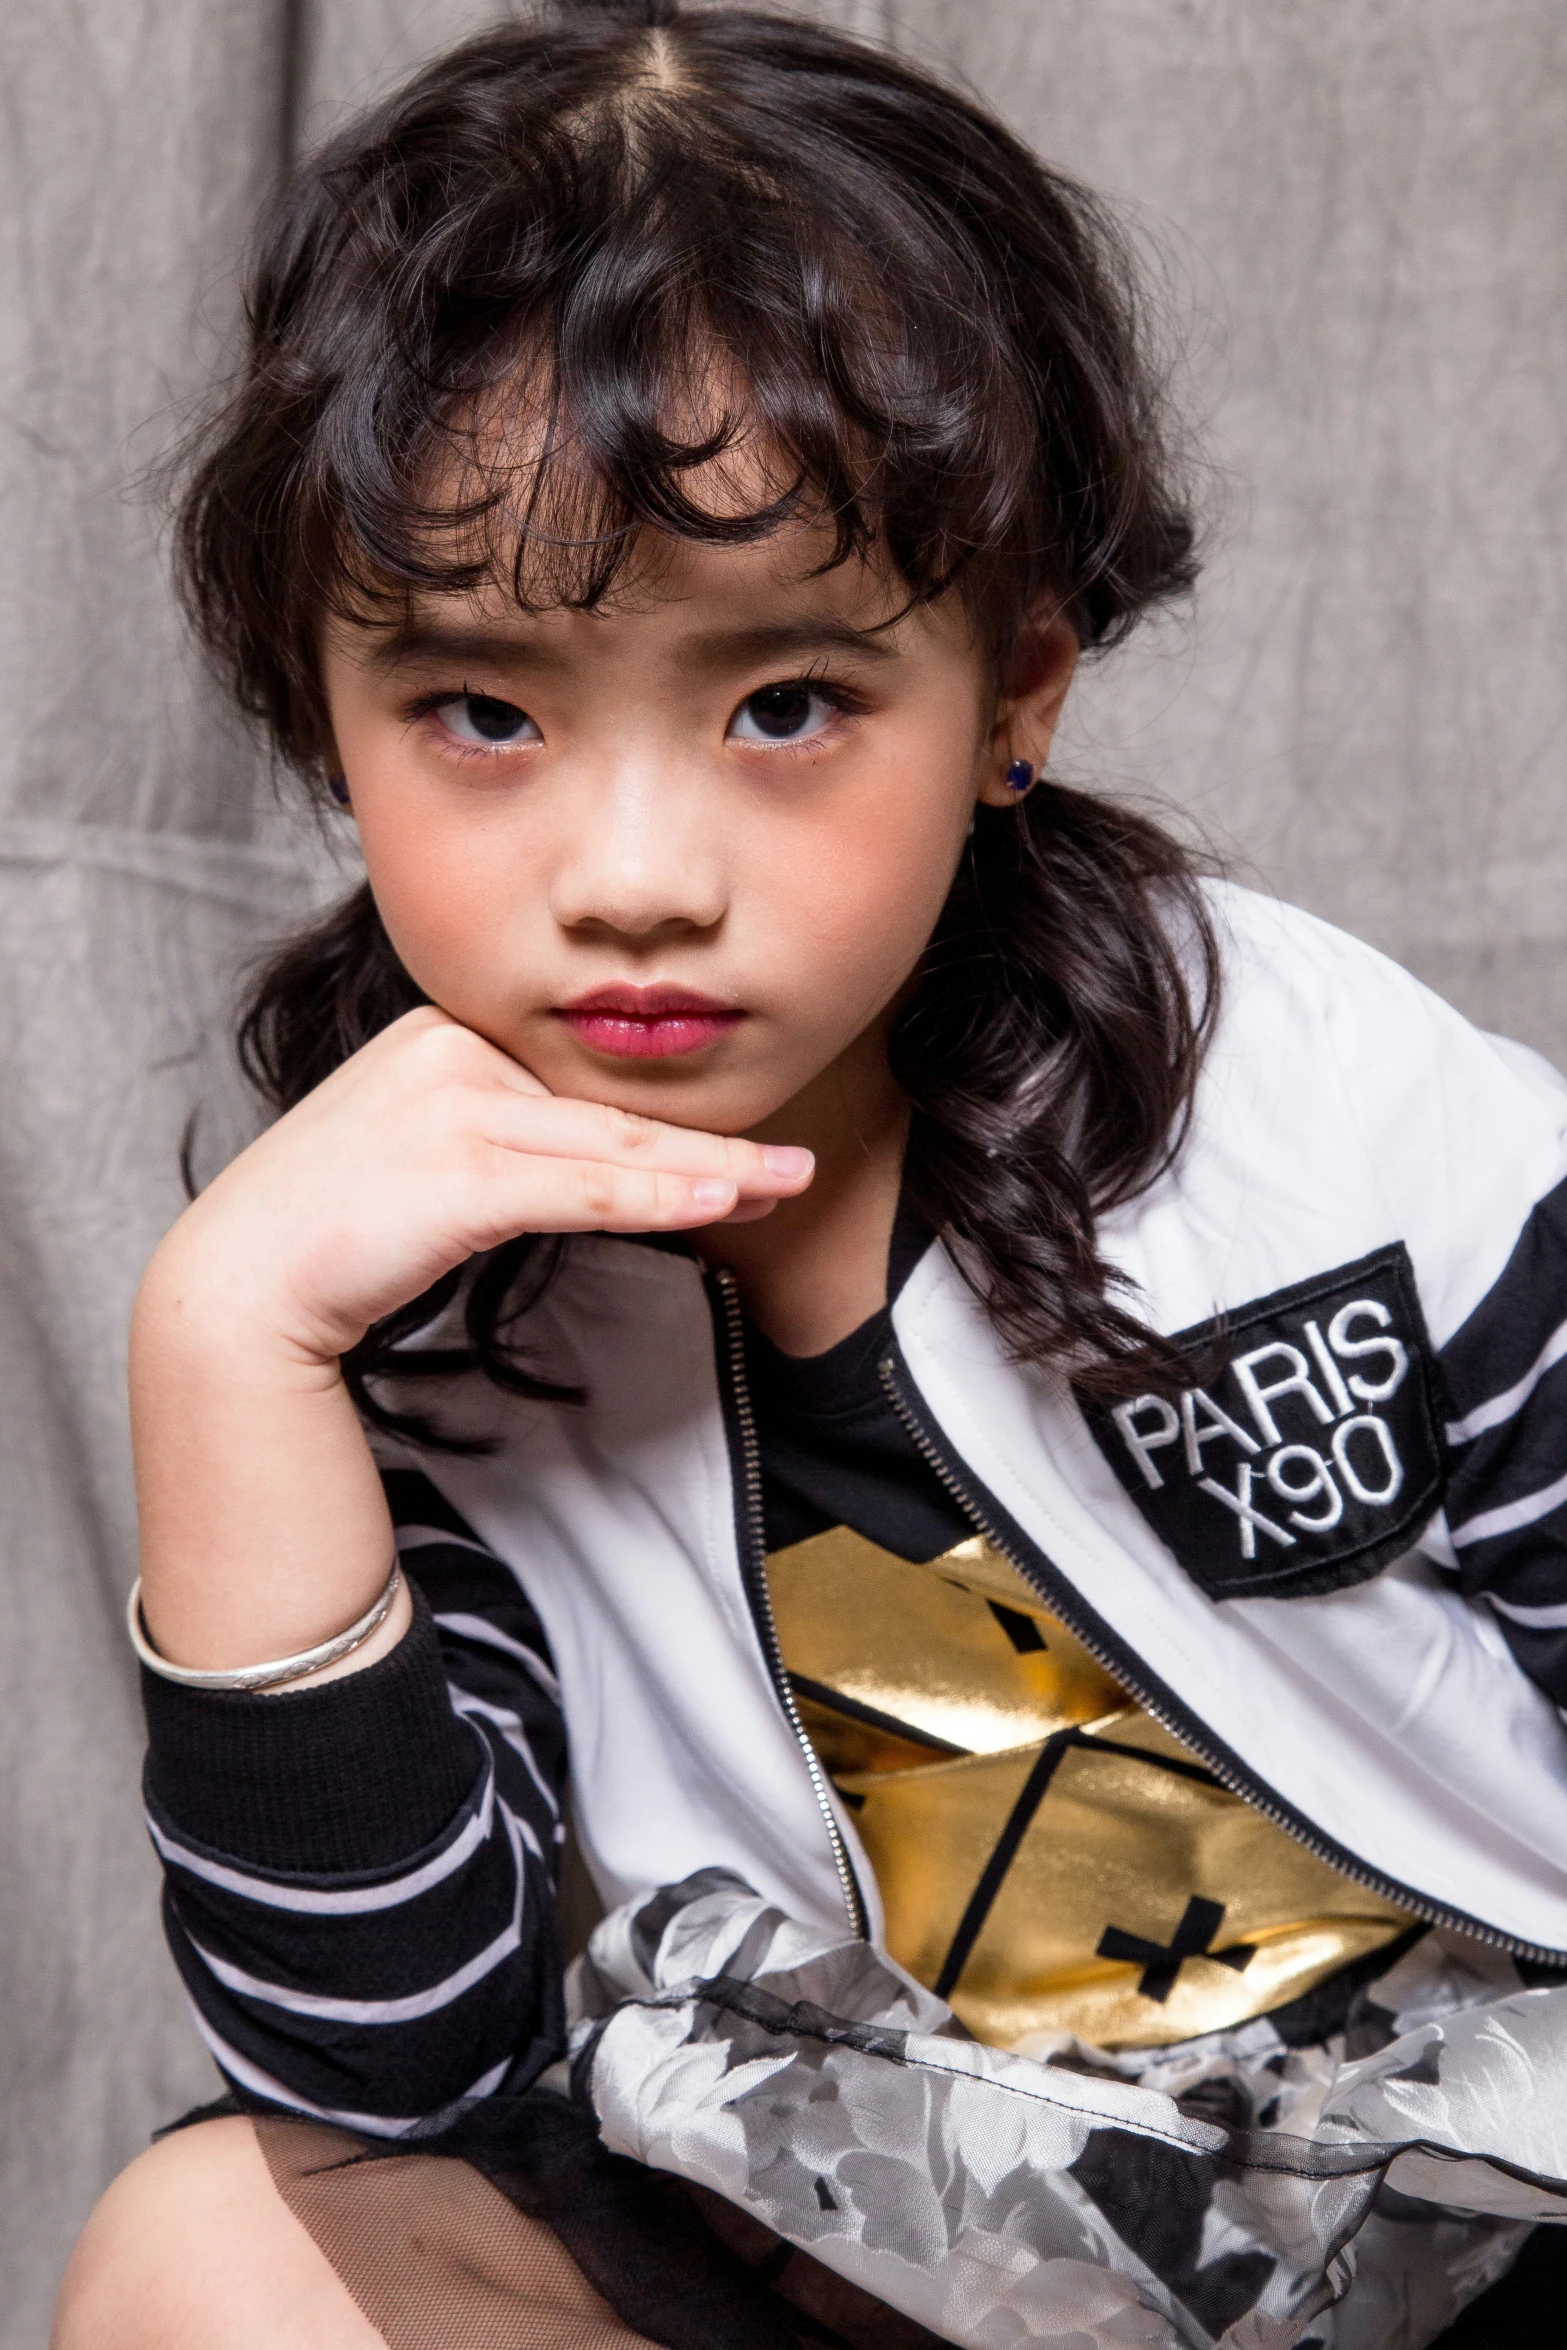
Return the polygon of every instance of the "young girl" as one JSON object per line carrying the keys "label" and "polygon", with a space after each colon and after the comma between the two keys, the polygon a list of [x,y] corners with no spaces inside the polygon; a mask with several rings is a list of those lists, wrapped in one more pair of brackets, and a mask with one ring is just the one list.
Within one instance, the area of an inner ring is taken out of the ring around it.
{"label": "young girl", "polygon": [[[174,1955],[231,2096],[131,2166],[86,2231],[61,2300],[59,2350],[961,2343],[1414,2349],[1538,2268],[1567,2209],[1567,1477],[1567,1096],[1550,1075],[1321,922],[1209,882],[1153,824],[1042,778],[1073,666],[1194,573],[1124,255],[1102,213],[969,103],[881,53],[797,22],[648,1],[493,32],[456,52],[306,165],[270,220],[252,282],[248,367],[204,449],[180,539],[191,607],[242,703],[358,827],[369,883],[271,968],[243,1027],[249,1065],[282,1115],[187,1211],[146,1275],[133,1340],[150,1814]],[[603,1921],[564,1985],[555,1910],[567,1801]]]}

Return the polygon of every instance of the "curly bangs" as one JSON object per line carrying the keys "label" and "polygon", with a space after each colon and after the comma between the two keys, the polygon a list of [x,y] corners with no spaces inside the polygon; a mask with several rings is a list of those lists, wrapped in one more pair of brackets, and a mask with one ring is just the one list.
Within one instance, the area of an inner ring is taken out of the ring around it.
{"label": "curly bangs", "polygon": [[642,533],[719,545],[751,542],[793,521],[826,525],[829,564],[875,554],[918,603],[958,589],[997,658],[1036,599],[1057,597],[1086,647],[1115,640],[1146,606],[1191,584],[1193,532],[1175,482],[1127,249],[1104,209],[966,100],[882,51],[796,20],[733,9],[690,15],[647,0],[640,6],[589,5],[487,32],[449,54],[303,164],[265,221],[248,289],[249,351],[240,380],[199,440],[178,527],[180,585],[206,647],[287,760],[307,767],[324,739],[317,646],[323,616],[499,583],[527,608],[600,606],[624,578]]}

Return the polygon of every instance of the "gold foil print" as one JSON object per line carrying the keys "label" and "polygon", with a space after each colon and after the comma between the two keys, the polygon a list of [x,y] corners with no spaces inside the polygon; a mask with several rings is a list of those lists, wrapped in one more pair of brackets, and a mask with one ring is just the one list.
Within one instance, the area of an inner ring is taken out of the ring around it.
{"label": "gold foil print", "polygon": [[[1128,1708],[1125,1694],[990,1545],[977,1536],[926,1565],[913,1565],[842,1526],[769,1555],[768,1579],[782,1651],[790,1673],[966,1753],[1000,1752]],[[1021,1651],[991,1602],[1015,1618],[1014,1629],[1042,1643]]]}
{"label": "gold foil print", "polygon": [[[883,1895],[889,1952],[927,1986],[936,1986],[995,1849],[1049,1740],[1061,1739],[1045,1789],[971,1942],[949,1998],[975,2036],[998,2046],[1047,2049],[1066,2033],[1108,2048],[1153,2047],[1233,2026],[1293,1999],[1406,1930],[1408,1915],[1355,1885],[1203,1773],[1175,1737],[1133,1703],[994,1548],[978,1536],[923,1566],[909,1563],[843,1527],[771,1555],[767,1567],[780,1639],[808,1733],[851,1809]],[[1107,1928],[1169,1953],[1184,1924],[1194,1953],[1159,1965],[1097,1955]],[[1211,1937],[1193,1936],[1208,1903],[1222,1915]]]}
{"label": "gold foil print", "polygon": [[[1229,1791],[1129,1756],[1097,1749],[1092,1738],[1063,1752],[949,1996],[956,2013],[980,2039],[1010,2048],[1033,2032],[1061,2030],[1109,2047],[1155,2046],[1231,2026],[1301,1995],[1343,1964],[1397,1937],[1409,1918],[1320,1861]],[[889,1952],[927,1985],[935,1985],[986,1862],[1037,1759],[1037,1749],[842,1781],[883,1894]],[[1198,1955],[1183,1960],[1163,2001],[1139,1991],[1144,1965],[1097,1956],[1107,1927],[1168,1950],[1193,1897],[1223,1910],[1212,1948],[1253,1947],[1243,1970]]]}
{"label": "gold foil print", "polygon": [[937,1758],[938,1749],[913,1738],[898,1735],[895,1730],[853,1716],[796,1689],[796,1702],[803,1724],[822,1763],[836,1782],[864,1773],[878,1774],[924,1766]]}

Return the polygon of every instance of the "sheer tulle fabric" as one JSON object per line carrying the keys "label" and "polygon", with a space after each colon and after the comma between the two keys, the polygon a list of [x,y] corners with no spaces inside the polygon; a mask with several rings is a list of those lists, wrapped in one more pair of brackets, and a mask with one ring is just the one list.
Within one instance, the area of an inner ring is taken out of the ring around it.
{"label": "sheer tulle fabric", "polygon": [[254,2123],[277,2192],[326,2257],[363,2314],[392,2350],[737,2350],[941,2350],[939,2338],[833,2274],[744,2213],[700,2189],[610,2156],[564,2107],[549,2118],[521,2168],[443,2153],[387,2149],[325,2125],[273,2116]]}
{"label": "sheer tulle fabric", "polygon": [[277,2191],[323,2252],[365,2317],[392,2350],[583,2350],[639,2350],[646,2338],[630,2331],[595,2291],[547,2224],[519,2212],[482,2174],[455,2158],[421,2154],[362,2161],[359,2143],[335,2130],[306,2122],[266,2119],[255,2125]]}

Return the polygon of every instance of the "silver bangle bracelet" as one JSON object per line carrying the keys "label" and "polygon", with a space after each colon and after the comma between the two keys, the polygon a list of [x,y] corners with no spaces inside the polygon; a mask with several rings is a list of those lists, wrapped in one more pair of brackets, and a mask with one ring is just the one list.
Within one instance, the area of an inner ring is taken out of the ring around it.
{"label": "silver bangle bracelet", "polygon": [[341,1659],[363,1644],[386,1619],[402,1583],[399,1564],[394,1560],[387,1583],[365,1614],[341,1634],[293,1656],[234,1669],[203,1670],[179,1667],[162,1657],[150,1643],[141,1615],[141,1578],[133,1585],[127,1608],[129,1639],[138,1658],[151,1672],[182,1686],[201,1690],[251,1692],[264,1691],[305,1676]]}

